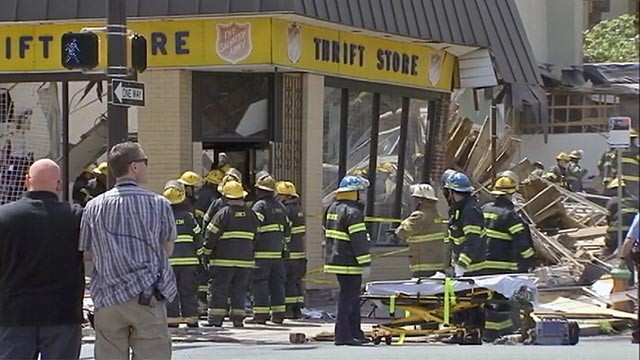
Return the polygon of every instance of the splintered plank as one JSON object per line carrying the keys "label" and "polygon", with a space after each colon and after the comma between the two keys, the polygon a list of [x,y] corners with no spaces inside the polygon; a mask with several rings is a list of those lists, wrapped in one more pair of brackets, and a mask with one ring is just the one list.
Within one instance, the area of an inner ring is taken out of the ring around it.
{"label": "splintered plank", "polygon": [[469,155],[463,163],[461,161],[461,168],[465,170],[465,171],[469,171],[468,167],[472,164],[476,164],[481,159],[484,154],[484,152],[488,150],[490,146],[490,130],[489,117],[485,117],[485,119],[482,125],[478,135],[470,151]]}
{"label": "splintered plank", "polygon": [[473,126],[473,122],[468,118],[464,118],[458,123],[453,132],[449,135],[446,151],[446,163],[449,164],[453,163],[456,154],[465,141],[470,135]]}

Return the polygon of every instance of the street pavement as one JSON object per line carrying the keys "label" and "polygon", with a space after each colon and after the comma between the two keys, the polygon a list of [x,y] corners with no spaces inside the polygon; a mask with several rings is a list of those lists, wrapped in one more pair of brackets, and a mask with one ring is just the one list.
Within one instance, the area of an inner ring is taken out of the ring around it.
{"label": "street pavement", "polygon": [[[293,322],[287,321],[284,326],[248,326],[242,329],[234,329],[227,324],[222,328],[203,328],[195,330],[188,330],[184,328],[172,330],[173,344],[173,359],[247,359],[308,360],[323,359],[346,360],[354,359],[371,360],[413,359],[420,360],[428,359],[501,360],[548,360],[609,360],[631,360],[640,359],[639,346],[631,344],[629,336],[614,336],[582,337],[576,346],[544,346],[500,345],[464,346],[435,343],[407,343],[403,345],[371,345],[359,347],[334,346],[332,342],[316,342],[312,341],[302,345],[289,344],[289,332],[305,333],[308,338],[320,333],[333,330],[333,323]],[[93,359],[93,334],[85,331],[84,342],[80,359]],[[371,324],[362,324],[365,331]]]}

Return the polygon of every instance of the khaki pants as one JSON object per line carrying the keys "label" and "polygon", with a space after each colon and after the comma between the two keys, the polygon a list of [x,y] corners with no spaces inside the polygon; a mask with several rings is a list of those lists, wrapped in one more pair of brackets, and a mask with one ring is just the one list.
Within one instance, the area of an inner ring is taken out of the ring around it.
{"label": "khaki pants", "polygon": [[167,319],[165,302],[153,298],[150,306],[145,306],[138,304],[138,296],[124,303],[97,309],[95,315],[95,328],[96,332],[95,355],[96,360],[129,359],[129,348],[132,349],[133,359],[151,359],[155,360],[171,358],[171,339],[167,325]]}

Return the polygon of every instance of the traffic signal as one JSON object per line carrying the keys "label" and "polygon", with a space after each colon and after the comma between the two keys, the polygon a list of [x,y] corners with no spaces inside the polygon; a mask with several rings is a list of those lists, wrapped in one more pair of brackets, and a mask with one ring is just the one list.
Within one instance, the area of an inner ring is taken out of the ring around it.
{"label": "traffic signal", "polygon": [[129,37],[130,42],[131,60],[131,67],[135,70],[139,72],[144,72],[147,67],[147,42],[144,36],[138,34],[134,34]]}
{"label": "traffic signal", "polygon": [[98,37],[96,34],[89,32],[84,32],[80,33],[67,33],[62,35],[61,48],[62,46],[61,57],[62,66],[70,70],[77,69],[93,69],[98,65],[99,43]]}

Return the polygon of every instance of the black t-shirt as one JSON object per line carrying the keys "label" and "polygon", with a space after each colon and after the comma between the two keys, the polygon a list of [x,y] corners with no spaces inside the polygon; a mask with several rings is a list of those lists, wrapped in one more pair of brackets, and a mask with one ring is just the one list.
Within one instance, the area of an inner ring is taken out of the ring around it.
{"label": "black t-shirt", "polygon": [[23,198],[15,202],[0,206],[0,326],[28,326],[78,324],[82,322],[82,302],[84,290],[84,273],[82,252],[78,251],[79,232],[82,209],[78,206],[59,201],[55,194],[48,192],[26,192]]}

